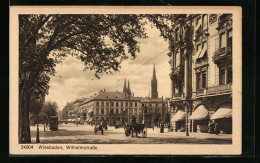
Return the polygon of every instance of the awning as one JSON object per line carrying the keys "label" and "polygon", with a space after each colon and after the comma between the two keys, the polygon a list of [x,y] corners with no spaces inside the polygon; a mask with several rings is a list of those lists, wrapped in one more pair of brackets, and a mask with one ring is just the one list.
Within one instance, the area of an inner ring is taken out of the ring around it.
{"label": "awning", "polygon": [[184,120],[186,113],[184,111],[180,110],[172,117],[171,121],[179,121]]}
{"label": "awning", "polygon": [[88,113],[94,112],[93,111],[93,109],[89,109]]}
{"label": "awning", "polygon": [[196,53],[194,57],[196,59],[200,56],[201,50],[202,52],[201,47]]}
{"label": "awning", "polygon": [[198,23],[198,24],[194,29],[195,33],[201,26],[201,23]]}
{"label": "awning", "polygon": [[202,50],[196,59],[202,58],[205,54],[207,49],[205,45]]}
{"label": "awning", "polygon": [[206,109],[204,105],[200,105],[192,114],[189,118],[189,119],[194,120],[200,120],[207,119],[209,111]]}
{"label": "awning", "polygon": [[228,118],[232,118],[232,108],[231,104],[226,104],[222,105],[212,116],[211,118],[213,121],[213,119]]}

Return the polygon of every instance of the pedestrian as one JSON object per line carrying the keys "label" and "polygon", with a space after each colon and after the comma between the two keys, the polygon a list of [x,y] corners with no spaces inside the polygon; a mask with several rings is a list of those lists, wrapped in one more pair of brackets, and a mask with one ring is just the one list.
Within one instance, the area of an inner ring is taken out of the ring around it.
{"label": "pedestrian", "polygon": [[161,124],[160,133],[164,133],[164,123],[162,122]]}
{"label": "pedestrian", "polygon": [[171,127],[169,122],[168,127],[168,132],[170,132],[170,127]]}
{"label": "pedestrian", "polygon": [[220,129],[218,123],[217,124],[216,122],[215,127],[214,129],[216,134],[217,136],[220,132]]}

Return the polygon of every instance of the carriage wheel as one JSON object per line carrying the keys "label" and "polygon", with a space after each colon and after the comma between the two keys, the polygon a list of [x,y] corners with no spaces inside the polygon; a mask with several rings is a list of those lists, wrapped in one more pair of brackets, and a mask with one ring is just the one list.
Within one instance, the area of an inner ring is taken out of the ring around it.
{"label": "carriage wheel", "polygon": [[147,128],[144,128],[142,131],[142,136],[145,138],[147,135]]}

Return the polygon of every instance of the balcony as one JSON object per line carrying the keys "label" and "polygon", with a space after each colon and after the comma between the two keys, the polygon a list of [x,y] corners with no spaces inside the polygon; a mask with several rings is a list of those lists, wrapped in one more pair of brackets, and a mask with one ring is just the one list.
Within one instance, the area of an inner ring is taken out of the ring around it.
{"label": "balcony", "polygon": [[203,89],[200,89],[195,92],[191,93],[194,95],[192,96],[197,98],[199,97],[203,97],[215,95],[219,95],[228,94],[232,93],[232,84],[227,84],[225,85],[220,85],[207,88]]}
{"label": "balcony", "polygon": [[184,98],[184,94],[178,93],[179,94],[174,94],[173,97],[173,101],[177,101],[185,99]]}
{"label": "balcony", "polygon": [[230,47],[224,47],[215,51],[213,56],[212,58],[214,63],[217,64],[223,61],[225,62],[227,60],[232,60],[232,48]]}
{"label": "balcony", "polygon": [[231,26],[232,26],[232,21],[231,20],[232,14],[222,14],[218,19],[218,27],[215,29],[220,30],[224,29],[224,27]]}
{"label": "balcony", "polygon": [[183,81],[184,79],[184,67],[185,66],[181,65],[177,67],[172,69],[172,71],[170,75],[172,80],[178,81],[179,80]]}
{"label": "balcony", "polygon": [[227,85],[222,85],[211,87],[208,88],[207,93],[208,94],[214,94],[225,93],[232,92],[232,84],[225,84]]}

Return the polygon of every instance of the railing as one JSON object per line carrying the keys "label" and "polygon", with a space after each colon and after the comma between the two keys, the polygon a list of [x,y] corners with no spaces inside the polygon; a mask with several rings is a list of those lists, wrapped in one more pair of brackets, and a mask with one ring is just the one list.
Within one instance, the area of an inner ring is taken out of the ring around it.
{"label": "railing", "polygon": [[172,70],[172,75],[180,74],[184,73],[184,66],[183,65],[179,65],[178,67],[172,69],[173,71]]}
{"label": "railing", "polygon": [[224,47],[220,49],[217,49],[214,53],[213,58],[212,58],[214,62],[215,62],[223,58],[229,58],[231,59],[232,52],[232,48],[230,47]]}
{"label": "railing", "polygon": [[207,88],[203,89],[200,89],[194,92],[193,91],[193,96],[197,97],[209,95],[219,94],[228,93],[232,91],[232,84],[228,84],[224,85],[220,85]]}
{"label": "railing", "polygon": [[217,93],[225,91],[232,91],[232,84],[225,84],[227,85],[222,85],[211,87],[208,88],[207,93],[209,94],[213,93]]}

